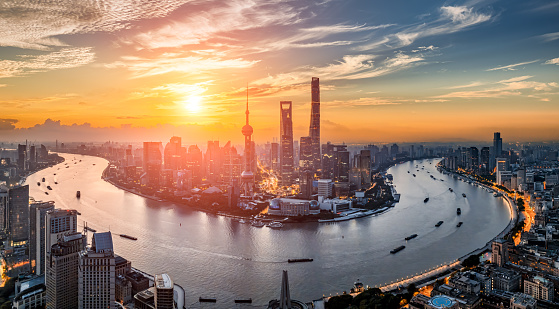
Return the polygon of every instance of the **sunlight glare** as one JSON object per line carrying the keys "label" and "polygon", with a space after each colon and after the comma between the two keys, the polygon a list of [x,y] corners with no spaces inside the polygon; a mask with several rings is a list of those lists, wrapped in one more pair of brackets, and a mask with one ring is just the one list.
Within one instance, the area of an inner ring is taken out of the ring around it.
{"label": "sunlight glare", "polygon": [[198,96],[190,96],[186,101],[184,104],[184,108],[190,112],[193,113],[198,113],[201,109],[201,104],[202,98]]}

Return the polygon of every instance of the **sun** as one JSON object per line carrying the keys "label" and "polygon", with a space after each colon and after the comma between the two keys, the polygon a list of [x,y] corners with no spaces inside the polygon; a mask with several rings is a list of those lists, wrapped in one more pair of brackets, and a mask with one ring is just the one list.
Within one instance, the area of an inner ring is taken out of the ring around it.
{"label": "sun", "polygon": [[193,113],[197,113],[201,110],[201,106],[202,98],[198,96],[189,96],[184,103],[184,108],[190,112]]}

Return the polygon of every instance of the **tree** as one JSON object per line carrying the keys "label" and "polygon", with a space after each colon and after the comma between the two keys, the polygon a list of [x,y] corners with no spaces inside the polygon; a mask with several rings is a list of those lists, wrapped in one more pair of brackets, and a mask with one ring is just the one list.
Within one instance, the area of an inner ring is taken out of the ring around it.
{"label": "tree", "polygon": [[480,263],[480,259],[479,255],[471,255],[462,262],[462,266],[467,267],[475,267],[479,265]]}

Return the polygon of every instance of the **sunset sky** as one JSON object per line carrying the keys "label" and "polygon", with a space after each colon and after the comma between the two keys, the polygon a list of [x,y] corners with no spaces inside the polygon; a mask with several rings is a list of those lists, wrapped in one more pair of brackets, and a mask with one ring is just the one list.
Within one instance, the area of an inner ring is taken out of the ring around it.
{"label": "sunset sky", "polygon": [[172,134],[182,136],[184,144],[203,143],[210,138],[241,143],[247,83],[249,88],[250,116],[256,142],[263,143],[279,136],[279,100],[293,100],[295,138],[307,135],[310,115],[310,77],[320,77],[321,86],[322,142],[402,142],[468,140],[491,140],[493,131],[500,131],[506,140],[559,140],[559,2],[538,0],[406,1],[337,0],[297,1],[237,0],[220,1],[204,0],[56,0],[44,1],[18,0],[0,2],[0,140],[38,140],[95,141],[118,140],[122,141],[167,140]]}

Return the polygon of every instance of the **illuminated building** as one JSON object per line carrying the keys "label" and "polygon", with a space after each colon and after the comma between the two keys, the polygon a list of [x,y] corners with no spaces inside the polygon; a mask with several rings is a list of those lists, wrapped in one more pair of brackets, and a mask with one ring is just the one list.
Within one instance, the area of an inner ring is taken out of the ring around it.
{"label": "illuminated building", "polygon": [[332,191],[333,183],[331,179],[321,179],[319,180],[318,181],[318,194],[319,198],[323,198],[324,199],[328,198],[332,196]]}
{"label": "illuminated building", "polygon": [[322,178],[327,179],[332,179],[337,182],[349,182],[349,174],[350,166],[349,153],[347,150],[347,145],[336,145],[329,143],[322,145]]}
{"label": "illuminated building", "polygon": [[9,197],[8,188],[2,185],[0,185],[0,232],[4,233],[5,232],[6,232],[8,220],[7,217],[7,213],[9,205]]}
{"label": "illuminated building", "polygon": [[276,198],[270,201],[270,205],[268,210],[268,214],[272,215],[291,216],[300,216],[316,214],[320,214],[320,205],[317,201],[313,200],[309,200],[286,198]]}
{"label": "illuminated building", "polygon": [[491,164],[490,168],[492,171],[495,166],[495,160],[500,157],[501,157],[502,153],[502,139],[500,135],[500,132],[494,132],[493,147],[492,146],[491,161],[490,159]]}
{"label": "illuminated building", "polygon": [[143,147],[143,167],[148,186],[158,187],[159,185],[161,172],[163,161],[163,148],[161,142],[144,142]]}
{"label": "illuminated building", "polygon": [[46,255],[45,282],[47,288],[46,297],[46,309],[72,309],[78,307],[78,279],[79,253],[85,249],[86,243],[86,237],[80,233],[74,233],[63,236],[60,241],[50,247]]}
{"label": "illuminated building", "polygon": [[281,185],[288,186],[292,184],[294,163],[293,152],[293,135],[292,112],[292,101],[280,101],[280,163]]}
{"label": "illuminated building", "polygon": [[185,149],[181,147],[181,137],[172,136],[170,140],[166,145],[164,151],[164,169],[177,170],[182,169],[183,165],[183,159],[182,161],[183,156],[182,156],[185,151]]}
{"label": "illuminated building", "polygon": [[492,251],[491,262],[495,264],[500,267],[505,265],[508,260],[508,244],[506,240],[502,239],[498,239],[492,242]]}
{"label": "illuminated building", "polygon": [[484,147],[481,149],[480,158],[480,171],[482,175],[484,175],[489,174],[490,168],[490,159],[491,157],[490,152],[490,148],[488,147]]}
{"label": "illuminated building", "polygon": [[23,174],[26,169],[27,171],[27,145],[18,144],[18,150],[17,148],[18,153],[18,157],[17,162],[18,173]]}
{"label": "illuminated building", "polygon": [[91,247],[80,253],[79,257],[78,288],[78,309],[114,308],[115,296],[115,259],[111,232],[105,232],[103,233],[94,233],[93,235]]}
{"label": "illuminated building", "polygon": [[274,171],[278,171],[279,169],[279,143],[273,142],[271,144],[270,154],[271,160],[271,169]]}
{"label": "illuminated building", "polygon": [[550,281],[540,276],[536,276],[532,278],[524,280],[524,294],[530,295],[536,299],[548,301],[553,302],[554,296],[554,284]]}
{"label": "illuminated building", "polygon": [[8,189],[8,198],[7,221],[10,246],[18,246],[26,244],[28,242],[29,232],[29,185]]}
{"label": "illuminated building", "polygon": [[241,190],[244,196],[252,196],[254,192],[254,175],[252,171],[253,161],[253,155],[254,151],[251,139],[253,129],[249,122],[248,94],[248,86],[247,89],[247,93],[246,112],[245,110],[246,118],[246,122],[242,129],[242,133],[245,138],[245,147],[244,152],[245,164],[245,168],[241,175]]}
{"label": "illuminated building", "polygon": [[40,203],[34,203],[30,205],[30,215],[29,257],[31,272],[37,275],[41,275],[44,273],[45,265],[46,241],[46,220],[47,212],[54,210],[54,202],[44,202]]}
{"label": "illuminated building", "polygon": [[315,77],[312,77],[311,84],[311,116],[310,121],[309,136],[311,140],[312,157],[312,161],[313,173],[321,169],[321,155],[320,132],[320,95],[319,78]]}
{"label": "illuminated building", "polygon": [[299,163],[300,171],[312,171],[314,174],[314,167],[312,142],[312,138],[309,136],[305,137],[300,137],[300,148]]}

